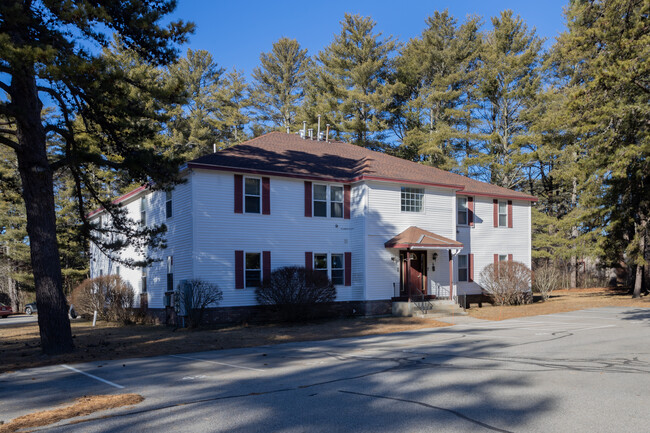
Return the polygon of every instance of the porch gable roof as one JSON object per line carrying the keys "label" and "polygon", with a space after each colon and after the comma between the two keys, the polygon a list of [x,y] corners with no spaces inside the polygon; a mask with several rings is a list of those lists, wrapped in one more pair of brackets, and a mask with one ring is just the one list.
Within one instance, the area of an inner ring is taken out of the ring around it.
{"label": "porch gable roof", "polygon": [[418,227],[411,226],[385,243],[385,248],[419,248],[426,249],[428,248],[459,249],[463,248],[463,243],[450,239],[422,229]]}

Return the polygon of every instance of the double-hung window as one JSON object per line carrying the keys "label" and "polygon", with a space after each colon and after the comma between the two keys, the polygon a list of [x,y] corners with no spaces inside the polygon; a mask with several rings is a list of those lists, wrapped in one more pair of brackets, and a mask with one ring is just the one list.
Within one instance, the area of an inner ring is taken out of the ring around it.
{"label": "double-hung window", "polygon": [[142,267],[141,270],[141,293],[146,293],[147,291],[147,269],[146,267]]}
{"label": "double-hung window", "polygon": [[316,217],[327,217],[327,203],[328,189],[327,185],[315,184],[313,186],[313,215]]}
{"label": "double-hung window", "polygon": [[342,186],[338,186],[330,185],[330,216],[333,218],[343,218],[343,207],[344,195]]}
{"label": "double-hung window", "polygon": [[170,191],[166,191],[165,194],[165,200],[166,218],[168,219],[172,217],[172,192]]}
{"label": "double-hung window", "polygon": [[498,203],[498,226],[501,227],[506,227],[507,225],[507,220],[508,216],[507,214],[508,210],[507,201],[501,200]]}
{"label": "double-hung window", "polygon": [[318,217],[322,217],[343,218],[344,214],[344,190],[343,186],[334,185],[314,184],[313,187],[313,216]]}
{"label": "double-hung window", "polygon": [[467,203],[468,199],[465,197],[457,197],[457,225],[468,225],[468,210]]}
{"label": "double-hung window", "polygon": [[324,253],[315,253],[313,256],[313,268],[314,272],[321,274],[331,280],[334,285],[341,285],[345,284],[344,254],[338,254],[334,253],[330,254]]}
{"label": "double-hung window", "polygon": [[328,254],[324,253],[315,253],[314,256],[314,264],[313,268],[315,273],[321,274],[325,276],[325,277],[329,277],[328,272]]}
{"label": "double-hung window", "polygon": [[257,178],[252,178],[246,177],[244,181],[244,197],[245,213],[261,213],[261,179]]}
{"label": "double-hung window", "polygon": [[423,212],[423,207],[424,189],[420,188],[405,187],[401,187],[401,212]]}
{"label": "double-hung window", "polygon": [[173,276],[173,257],[171,256],[167,256],[167,261],[166,265],[167,269],[166,278],[166,291],[170,292],[174,290],[173,283],[174,283]]}
{"label": "double-hung window", "polygon": [[468,256],[466,255],[458,255],[458,280],[462,282],[464,282],[468,281]]}
{"label": "double-hung window", "polygon": [[145,227],[147,224],[146,205],[146,201],[145,197],[142,197],[140,201],[140,223],[141,227]]}
{"label": "double-hung window", "polygon": [[343,254],[331,254],[331,261],[330,259],[331,267],[331,280],[334,285],[344,285],[344,258]]}
{"label": "double-hung window", "polygon": [[506,261],[507,261],[507,255],[500,255],[498,256],[498,260],[499,262]]}
{"label": "double-hung window", "polygon": [[257,252],[247,252],[245,255],[245,287],[259,287],[261,284],[262,275],[261,262],[261,253]]}

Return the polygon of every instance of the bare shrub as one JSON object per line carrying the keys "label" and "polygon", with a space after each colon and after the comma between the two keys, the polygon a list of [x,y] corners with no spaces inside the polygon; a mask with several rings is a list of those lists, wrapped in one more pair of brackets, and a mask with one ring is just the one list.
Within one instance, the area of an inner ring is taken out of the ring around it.
{"label": "bare shrub", "polygon": [[188,327],[195,328],[201,325],[206,308],[211,305],[216,307],[223,298],[222,292],[216,284],[211,283],[198,279],[191,279],[183,282],[177,286],[175,297],[176,303],[176,310],[188,318]]}
{"label": "bare shrub", "polygon": [[554,290],[561,284],[561,275],[559,270],[553,266],[545,265],[535,269],[532,287],[534,292],[538,292],[541,296],[542,300],[545,301],[549,298],[553,290]]}
{"label": "bare shrub", "polygon": [[496,264],[490,264],[483,269],[480,274],[480,281],[483,289],[494,301],[495,305],[516,305],[528,303],[532,300],[530,288],[531,284],[531,270],[524,264],[519,262],[503,261]]}
{"label": "bare shrub", "polygon": [[72,297],[72,301],[75,311],[80,314],[87,317],[92,316],[96,310],[100,319],[108,321],[116,321],[126,323],[130,322],[132,318],[132,309],[135,296],[134,292],[130,284],[116,275],[108,275],[85,280],[73,290]]}
{"label": "bare shrub", "polygon": [[334,285],[325,274],[309,270],[303,267],[292,266],[280,268],[272,272],[270,276],[263,281],[260,287],[255,290],[258,303],[265,305],[275,305],[286,320],[298,320],[304,318],[310,311],[304,307],[315,304],[334,301],[336,297],[336,289]]}

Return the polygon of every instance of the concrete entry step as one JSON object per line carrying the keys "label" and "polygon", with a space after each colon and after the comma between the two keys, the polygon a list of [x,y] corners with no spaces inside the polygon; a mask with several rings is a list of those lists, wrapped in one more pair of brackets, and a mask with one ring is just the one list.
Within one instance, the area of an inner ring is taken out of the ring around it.
{"label": "concrete entry step", "polygon": [[466,315],[467,313],[457,304],[453,301],[447,300],[436,300],[423,302],[413,301],[408,302],[396,301],[392,302],[392,312],[393,316],[404,317],[439,317],[453,315]]}

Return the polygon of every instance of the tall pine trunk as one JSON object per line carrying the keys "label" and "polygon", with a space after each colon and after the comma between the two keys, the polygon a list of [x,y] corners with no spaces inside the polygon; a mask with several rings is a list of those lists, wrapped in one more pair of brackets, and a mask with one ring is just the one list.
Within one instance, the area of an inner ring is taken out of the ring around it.
{"label": "tall pine trunk", "polygon": [[46,134],[41,121],[42,103],[39,99],[33,67],[24,67],[21,72],[12,74],[11,90],[19,113],[16,117],[17,135],[19,146],[17,153],[18,167],[22,184],[22,194],[26,208],[27,226],[35,287],[42,349],[45,354],[67,353],[73,351],[73,344],[65,297],[62,290],[62,278],[56,232],[56,220],[53,185],[53,173],[48,161],[46,146]]}

